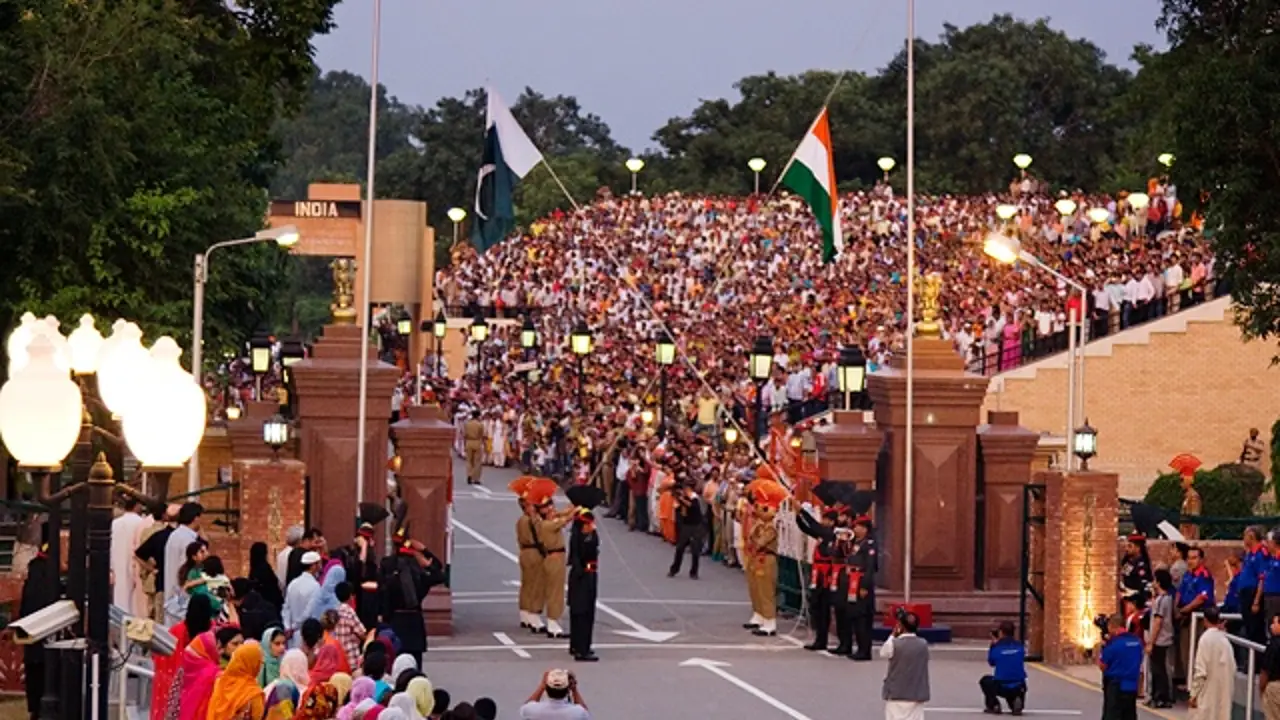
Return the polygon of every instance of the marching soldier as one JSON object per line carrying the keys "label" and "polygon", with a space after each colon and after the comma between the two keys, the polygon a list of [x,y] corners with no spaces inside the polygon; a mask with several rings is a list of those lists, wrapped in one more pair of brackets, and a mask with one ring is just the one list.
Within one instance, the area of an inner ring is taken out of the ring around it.
{"label": "marching soldier", "polygon": [[542,551],[541,566],[542,597],[538,603],[538,611],[546,609],[546,635],[551,638],[566,638],[559,621],[564,612],[565,601],[566,557],[566,546],[562,530],[572,517],[574,511],[571,507],[563,511],[557,511],[550,496],[541,499],[537,506],[540,518],[535,524],[535,536]]}
{"label": "marching soldier", "polygon": [[486,440],[484,424],[478,417],[478,413],[472,413],[463,426],[463,434],[465,458],[467,463],[467,484],[481,484],[481,478]]}
{"label": "marching soldier", "polygon": [[[797,526],[802,532],[818,541],[813,551],[809,584],[809,604],[811,611],[811,623],[814,633],[814,641],[804,648],[811,651],[824,651],[828,649],[828,637],[832,604],[831,590],[836,558],[836,534],[834,529],[839,512],[831,508],[824,510],[820,524],[811,517],[812,507],[807,503],[796,516]],[[837,634],[839,637],[841,621],[837,614]]]}
{"label": "marching soldier", "polygon": [[863,515],[854,520],[851,552],[845,561],[851,572],[848,597],[852,605],[853,631],[857,647],[851,658],[857,661],[871,661],[872,631],[876,611],[875,594],[875,578],[878,567],[876,542],[872,535],[872,523],[869,517]]}
{"label": "marching soldier", "polygon": [[595,528],[595,517],[589,509],[579,508],[572,527],[569,550],[568,602],[570,613],[570,652],[577,661],[594,662],[599,659],[591,650],[598,587],[597,574],[599,551],[599,540]]}
{"label": "marching soldier", "polygon": [[542,585],[542,566],[545,555],[539,542],[536,528],[537,522],[535,508],[522,496],[518,499],[522,515],[516,522],[516,537],[519,549],[520,584],[519,603],[521,627],[539,633],[545,630],[540,615],[542,609],[539,604],[544,593]]}

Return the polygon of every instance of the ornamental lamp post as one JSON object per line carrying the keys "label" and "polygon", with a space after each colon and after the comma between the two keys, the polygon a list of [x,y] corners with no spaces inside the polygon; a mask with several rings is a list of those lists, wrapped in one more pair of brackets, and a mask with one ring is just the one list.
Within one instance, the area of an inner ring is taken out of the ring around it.
{"label": "ornamental lamp post", "polygon": [[656,341],[655,353],[660,379],[660,414],[661,422],[658,429],[659,437],[665,437],[665,433],[667,414],[667,367],[674,363],[676,346],[668,331],[664,329],[659,334]]}
{"label": "ornamental lamp post", "polygon": [[1008,224],[1017,213],[1018,209],[1016,205],[1008,204],[999,204],[996,208],[996,215],[1003,223]]}
{"label": "ornamental lamp post", "polygon": [[442,308],[438,312],[431,325],[431,331],[435,339],[436,359],[436,377],[442,376],[442,346],[443,340],[447,333],[448,326],[447,319]]}
{"label": "ornamental lamp post", "polygon": [[772,336],[759,335],[755,340],[749,356],[749,375],[756,385],[755,402],[755,440],[758,446],[767,427],[764,420],[763,411],[763,389],[771,374],[774,350]]}
{"label": "ornamental lamp post", "polygon": [[1157,161],[1167,169],[1171,168],[1175,161],[1175,156],[1173,153],[1165,152],[1158,155]]}
{"label": "ornamental lamp post", "polygon": [[1075,212],[1077,208],[1077,204],[1072,198],[1062,198],[1055,202],[1054,206],[1058,213],[1065,218],[1072,216]]}
{"label": "ornamental lamp post", "polygon": [[98,392],[103,402],[111,413],[122,417],[129,412],[130,403],[136,400],[138,386],[145,383],[145,372],[149,358],[148,352],[142,345],[142,331],[136,324],[118,319],[112,326],[112,333],[100,346],[96,369]]}
{"label": "ornamental lamp post", "polygon": [[397,320],[397,334],[403,338],[407,338],[412,332],[412,318],[406,315]]}
{"label": "ornamental lamp post", "polygon": [[638,190],[637,185],[637,180],[638,174],[645,166],[645,161],[636,157],[631,157],[625,163],[625,167],[631,174],[631,194],[637,194]]}
{"label": "ornamental lamp post", "polygon": [[521,328],[520,337],[521,347],[526,351],[526,355],[536,347],[538,339],[538,333],[530,315],[526,314]]}
{"label": "ornamental lamp post", "polygon": [[1013,158],[1013,162],[1020,171],[1022,177],[1025,177],[1027,168],[1032,164],[1033,159],[1029,154],[1023,153],[1018,153]]}
{"label": "ornamental lamp post", "polygon": [[469,325],[470,336],[476,347],[476,388],[477,392],[481,391],[484,362],[483,351],[484,344],[488,337],[489,327],[481,311],[477,308],[470,326]]}
{"label": "ornamental lamp post", "polygon": [[295,413],[295,392],[294,388],[292,366],[305,359],[306,352],[305,347],[300,338],[291,335],[281,342],[280,356],[282,368],[282,378],[287,396],[286,412],[291,419]]}
{"label": "ornamental lamp post", "polygon": [[161,496],[167,495],[169,477],[183,466],[202,440],[206,424],[207,402],[204,391],[179,364],[181,350],[174,339],[166,336],[158,339],[149,353],[146,380],[136,391],[137,400],[123,418],[122,425],[125,441],[148,475],[161,489]]}
{"label": "ornamental lamp post", "polygon": [[760,157],[753,157],[747,161],[748,168],[752,171],[754,178],[754,194],[759,195],[760,191],[760,174],[767,165],[766,160]]}
{"label": "ornamental lamp post", "polygon": [[460,226],[462,222],[467,216],[467,211],[460,207],[450,207],[446,214],[452,224],[453,232],[453,244],[455,245],[459,242]]}
{"label": "ornamental lamp post", "polygon": [[724,439],[727,444],[731,446],[737,442],[739,435],[737,428],[731,425],[724,428]]}
{"label": "ornamental lamp post", "polygon": [[260,328],[249,340],[250,364],[255,380],[254,399],[261,402],[263,378],[271,369],[272,361],[272,338],[265,330]]}
{"label": "ornamental lamp post", "polygon": [[1106,208],[1100,207],[1093,207],[1086,212],[1086,216],[1095,224],[1101,224],[1106,222],[1110,217],[1110,213]]}
{"label": "ornamental lamp post", "polygon": [[[867,361],[860,348],[854,344],[840,348],[838,359],[838,379],[839,387],[844,399],[843,407],[847,410],[853,409],[854,406],[861,407],[862,394],[866,386],[866,377]],[[851,395],[857,395],[855,403],[851,403]]]}
{"label": "ornamental lamp post", "polygon": [[896,165],[896,161],[893,157],[885,156],[877,159],[877,166],[883,171],[883,181],[888,184],[891,172]]}
{"label": "ornamental lamp post", "polygon": [[263,422],[263,442],[273,450],[273,460],[279,462],[279,450],[290,441],[291,431],[291,426],[279,413]]}
{"label": "ornamental lamp post", "polygon": [[1088,471],[1088,461],[1097,454],[1097,430],[1092,427],[1086,418],[1085,425],[1075,429],[1072,449],[1074,454],[1081,462],[1081,470]]}
{"label": "ornamental lamp post", "polygon": [[585,414],[585,358],[593,351],[593,338],[591,332],[584,319],[580,318],[572,330],[570,337],[570,345],[572,353],[578,357],[578,411]]}
{"label": "ornamental lamp post", "polygon": [[1135,192],[1128,196],[1129,205],[1136,211],[1140,211],[1144,210],[1149,206],[1150,200],[1150,196],[1143,192]]}

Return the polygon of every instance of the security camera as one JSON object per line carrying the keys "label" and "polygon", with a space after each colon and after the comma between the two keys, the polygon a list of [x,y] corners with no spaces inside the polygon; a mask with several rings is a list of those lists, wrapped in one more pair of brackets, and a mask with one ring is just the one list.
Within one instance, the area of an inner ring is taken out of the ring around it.
{"label": "security camera", "polygon": [[15,642],[20,645],[28,645],[38,643],[69,627],[80,620],[80,614],[74,602],[70,600],[62,600],[11,623],[8,627],[14,631]]}

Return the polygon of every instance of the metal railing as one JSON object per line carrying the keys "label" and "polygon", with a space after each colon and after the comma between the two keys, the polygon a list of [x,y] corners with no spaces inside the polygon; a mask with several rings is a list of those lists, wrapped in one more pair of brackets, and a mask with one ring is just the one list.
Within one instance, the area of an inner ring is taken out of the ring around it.
{"label": "metal railing", "polygon": [[[1247,655],[1242,677],[1238,666],[1232,691],[1233,719],[1235,706],[1243,709],[1245,720],[1255,720],[1255,708],[1261,707],[1261,700],[1258,690],[1257,680],[1259,656],[1266,650],[1265,646],[1233,634],[1228,633],[1227,638],[1235,648],[1242,648]],[[1188,645],[1189,649],[1186,667],[1188,687],[1194,674],[1196,654],[1199,638],[1199,628],[1204,615],[1200,612],[1193,612],[1189,624],[1192,640]],[[1221,619],[1228,621],[1237,621],[1243,619],[1239,613],[1221,613]],[[1260,711],[1256,716],[1256,720],[1263,720]]]}

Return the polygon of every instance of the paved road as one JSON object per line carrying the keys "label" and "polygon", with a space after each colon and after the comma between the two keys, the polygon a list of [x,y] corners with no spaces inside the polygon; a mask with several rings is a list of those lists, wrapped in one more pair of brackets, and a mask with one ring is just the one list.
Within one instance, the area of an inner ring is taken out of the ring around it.
{"label": "paved road", "polygon": [[[574,663],[567,655],[567,642],[534,637],[519,628],[516,601],[518,570],[513,553],[517,502],[505,489],[515,472],[486,468],[487,488],[475,490],[459,474],[455,496],[453,575],[455,636],[432,639],[427,671],[435,684],[450,691],[455,702],[487,695],[497,700],[501,718],[517,718],[517,709],[549,667],[566,667],[576,672],[593,717],[613,719],[753,717],[823,720],[882,716],[880,692],[885,662],[860,663],[804,651],[808,630],[780,620],[778,638],[756,638],[740,627],[751,614],[740,572],[704,561],[698,580],[665,577],[672,551],[661,539],[628,532],[614,520],[601,521],[600,601],[595,638],[599,664]],[[982,714],[977,679],[986,672],[984,645],[935,646],[931,662],[932,700],[929,717],[965,717]],[[1101,694],[1074,681],[1033,670],[1027,717],[1097,717]]]}

